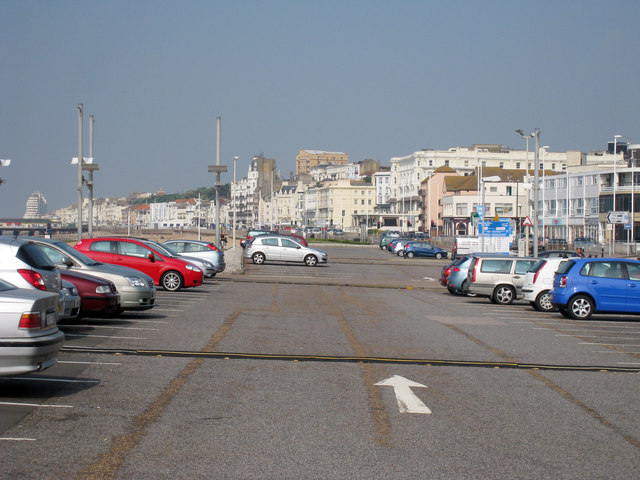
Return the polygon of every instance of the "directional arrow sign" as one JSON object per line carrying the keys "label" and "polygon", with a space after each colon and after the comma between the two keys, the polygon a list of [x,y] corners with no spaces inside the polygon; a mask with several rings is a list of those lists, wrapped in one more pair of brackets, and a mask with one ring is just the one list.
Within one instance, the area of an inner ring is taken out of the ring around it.
{"label": "directional arrow sign", "polygon": [[610,211],[607,215],[607,222],[611,224],[621,224],[629,222],[629,212],[623,211]]}
{"label": "directional arrow sign", "polygon": [[374,385],[383,386],[393,386],[396,397],[400,413],[409,413],[432,414],[431,410],[415,395],[411,389],[413,387],[427,388],[425,385],[412,381],[400,376],[396,375],[377,383]]}

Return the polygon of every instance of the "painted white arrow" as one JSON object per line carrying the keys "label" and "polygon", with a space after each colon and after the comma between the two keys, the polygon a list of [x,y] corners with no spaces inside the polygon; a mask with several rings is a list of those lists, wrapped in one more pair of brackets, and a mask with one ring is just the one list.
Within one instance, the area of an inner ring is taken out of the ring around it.
{"label": "painted white arrow", "polygon": [[392,376],[392,377],[376,383],[375,385],[384,386],[393,386],[396,397],[400,413],[409,413],[432,414],[431,410],[415,395],[411,389],[413,387],[428,388],[424,385],[397,375]]}

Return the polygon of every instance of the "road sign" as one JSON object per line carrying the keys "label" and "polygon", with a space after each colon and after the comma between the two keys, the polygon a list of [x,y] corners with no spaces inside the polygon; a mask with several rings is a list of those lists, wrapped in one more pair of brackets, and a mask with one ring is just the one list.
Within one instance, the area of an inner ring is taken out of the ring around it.
{"label": "road sign", "polygon": [[624,226],[624,229],[627,230],[631,230],[632,226],[630,223],[626,223]]}
{"label": "road sign", "polygon": [[482,233],[484,229],[484,236],[508,237],[513,235],[513,230],[510,224],[510,220],[505,219],[497,221],[491,221],[487,220],[480,222],[479,227],[479,233]]}
{"label": "road sign", "polygon": [[530,216],[526,216],[522,223],[522,226],[527,227],[531,227],[534,225],[529,217]]}
{"label": "road sign", "polygon": [[611,224],[622,224],[629,223],[629,212],[623,211],[610,211],[607,215],[607,222]]}

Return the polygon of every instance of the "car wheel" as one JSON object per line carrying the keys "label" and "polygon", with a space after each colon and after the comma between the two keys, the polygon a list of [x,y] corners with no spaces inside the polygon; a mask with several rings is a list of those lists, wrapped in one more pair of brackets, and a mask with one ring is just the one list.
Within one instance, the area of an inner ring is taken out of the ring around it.
{"label": "car wheel", "polygon": [[170,291],[178,291],[183,285],[183,279],[179,272],[173,271],[167,271],[162,275],[160,283],[165,290]]}
{"label": "car wheel", "polygon": [[403,257],[404,255],[404,250],[402,249],[400,249],[397,253],[398,256]]}
{"label": "car wheel", "polygon": [[493,297],[495,303],[503,305],[507,305],[512,303],[515,298],[515,291],[512,286],[504,285],[500,285],[494,290]]}
{"label": "car wheel", "polygon": [[307,255],[304,259],[304,263],[308,266],[314,266],[317,264],[317,260],[316,256],[312,255]]}
{"label": "car wheel", "polygon": [[536,298],[534,307],[539,311],[544,312],[550,312],[556,309],[551,303],[550,292],[549,290],[545,290],[540,293]]}
{"label": "car wheel", "polygon": [[407,252],[406,257],[410,259],[414,257],[414,253],[412,252]]}
{"label": "car wheel", "polygon": [[570,300],[567,306],[567,310],[571,317],[572,318],[578,320],[585,320],[589,319],[595,310],[595,306],[593,302],[589,297],[582,295],[577,295]]}
{"label": "car wheel", "polygon": [[435,258],[438,260],[440,260],[442,258],[442,254],[439,252],[435,254]]}
{"label": "car wheel", "polygon": [[257,252],[253,254],[252,259],[253,263],[259,265],[264,263],[265,261],[265,255],[261,252]]}

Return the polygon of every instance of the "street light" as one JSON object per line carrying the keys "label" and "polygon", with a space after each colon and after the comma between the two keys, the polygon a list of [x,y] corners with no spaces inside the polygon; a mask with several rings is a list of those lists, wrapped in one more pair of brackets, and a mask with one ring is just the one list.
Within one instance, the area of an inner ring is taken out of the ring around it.
{"label": "street light", "polygon": [[232,197],[233,205],[233,222],[232,242],[232,247],[235,251],[236,245],[236,197],[237,193],[236,176],[236,165],[239,158],[238,156],[234,156],[233,177],[233,199]]}
{"label": "street light", "polygon": [[516,129],[515,132],[521,135],[521,137],[525,139],[526,141],[526,151],[527,175],[529,172],[529,163],[528,159],[529,151],[529,138],[533,137],[534,135],[535,134],[525,135],[522,129]]}
{"label": "street light", "polygon": [[[620,135],[614,135],[613,163],[613,211],[616,212],[616,186],[617,182],[616,175],[617,151],[617,139],[622,137]],[[611,247],[610,252],[612,256],[615,254],[615,245],[616,225],[614,222],[612,225],[612,236]]]}
{"label": "street light", "polygon": [[545,162],[546,150],[551,147],[547,146],[542,146],[542,166],[543,164],[542,172],[543,176],[542,187],[542,237],[546,239],[545,232],[545,215],[546,211],[545,204],[545,194],[546,190],[545,179],[545,171],[546,167]]}
{"label": "street light", "polygon": [[[0,166],[5,167],[10,165],[11,161],[10,159],[0,159]],[[4,182],[4,181],[1,177],[0,179],[0,184],[1,186]]]}
{"label": "street light", "polygon": [[480,248],[481,246],[481,252],[485,252],[484,245],[484,241],[486,226],[485,220],[486,218],[485,195],[485,183],[498,182],[502,179],[498,176],[490,176],[481,178],[482,196],[482,216],[481,223],[482,221],[481,243]]}

